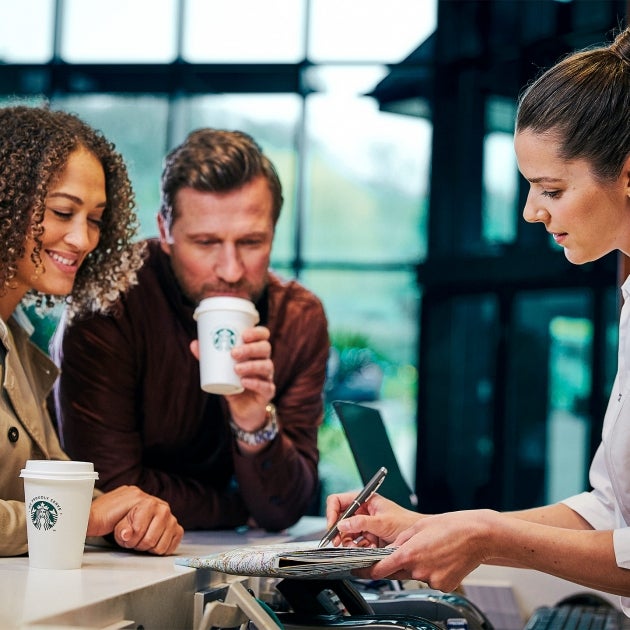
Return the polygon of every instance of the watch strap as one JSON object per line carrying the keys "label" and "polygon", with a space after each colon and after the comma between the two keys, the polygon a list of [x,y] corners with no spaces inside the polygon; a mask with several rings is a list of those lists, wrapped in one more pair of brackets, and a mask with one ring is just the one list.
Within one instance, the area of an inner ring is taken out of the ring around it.
{"label": "watch strap", "polygon": [[233,434],[236,439],[248,445],[259,445],[271,441],[276,437],[278,433],[277,416],[275,406],[271,403],[266,406],[266,416],[267,422],[263,427],[253,432],[245,431],[237,425],[230,419],[230,427]]}

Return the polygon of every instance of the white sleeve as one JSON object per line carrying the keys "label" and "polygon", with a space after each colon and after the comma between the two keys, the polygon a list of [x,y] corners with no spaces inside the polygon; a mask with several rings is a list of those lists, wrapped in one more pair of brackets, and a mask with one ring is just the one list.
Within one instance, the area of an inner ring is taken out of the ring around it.
{"label": "white sleeve", "polygon": [[603,447],[601,443],[592,462],[589,477],[593,490],[576,495],[567,499],[562,502],[579,514],[596,530],[613,530],[613,544],[618,567],[630,569],[630,527],[620,527],[616,517],[615,501],[609,477],[604,464],[604,454]]}
{"label": "white sleeve", "polygon": [[592,461],[589,474],[590,483],[593,489],[589,492],[584,492],[561,501],[583,517],[596,530],[613,530],[618,526],[615,509],[615,499],[610,480],[605,464],[603,444],[600,444]]}

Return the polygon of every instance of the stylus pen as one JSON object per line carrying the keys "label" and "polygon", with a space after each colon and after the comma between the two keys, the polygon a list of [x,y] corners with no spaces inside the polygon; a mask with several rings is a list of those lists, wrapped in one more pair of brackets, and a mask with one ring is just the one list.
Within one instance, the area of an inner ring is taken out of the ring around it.
{"label": "stylus pen", "polygon": [[355,514],[359,507],[365,503],[378,489],[383,482],[387,473],[386,467],[381,467],[367,483],[348,507],[341,515],[337,521],[326,533],[318,544],[318,548],[324,546],[333,540],[338,533],[338,523],[342,520],[350,517]]}

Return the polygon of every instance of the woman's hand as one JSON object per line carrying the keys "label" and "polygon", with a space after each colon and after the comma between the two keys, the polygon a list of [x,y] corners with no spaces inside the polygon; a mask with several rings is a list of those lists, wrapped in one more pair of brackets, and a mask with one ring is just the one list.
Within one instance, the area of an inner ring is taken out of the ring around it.
{"label": "woman's hand", "polygon": [[[363,505],[358,509],[354,516],[341,520],[338,525],[339,535],[333,540],[333,544],[337,546],[341,544],[348,546],[352,545],[363,546],[371,545],[381,547],[391,543],[402,532],[422,517],[422,515],[406,509],[376,493]],[[326,514],[328,527],[332,526],[357,496],[357,491],[338,494],[329,495],[326,502]]]}
{"label": "woman's hand", "polygon": [[397,548],[393,553],[367,569],[361,571],[359,576],[372,579],[410,579],[422,581],[433,588],[448,592],[454,590],[468,574],[481,564],[491,559],[491,553],[489,541],[493,539],[493,532],[499,532],[502,517],[496,512],[489,510],[470,510],[428,516],[419,519],[410,527],[399,534],[390,545]]}

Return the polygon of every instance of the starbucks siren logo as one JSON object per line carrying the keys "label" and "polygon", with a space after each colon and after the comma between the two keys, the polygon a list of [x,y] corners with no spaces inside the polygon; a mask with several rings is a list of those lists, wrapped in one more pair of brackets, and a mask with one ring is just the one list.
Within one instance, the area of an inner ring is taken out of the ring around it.
{"label": "starbucks siren logo", "polygon": [[212,342],[215,349],[219,351],[228,351],[235,346],[237,337],[236,332],[228,328],[218,328],[213,331]]}
{"label": "starbucks siren logo", "polygon": [[47,501],[39,500],[32,505],[30,512],[30,517],[33,524],[38,530],[47,530],[52,529],[58,519],[59,514],[55,506]]}

